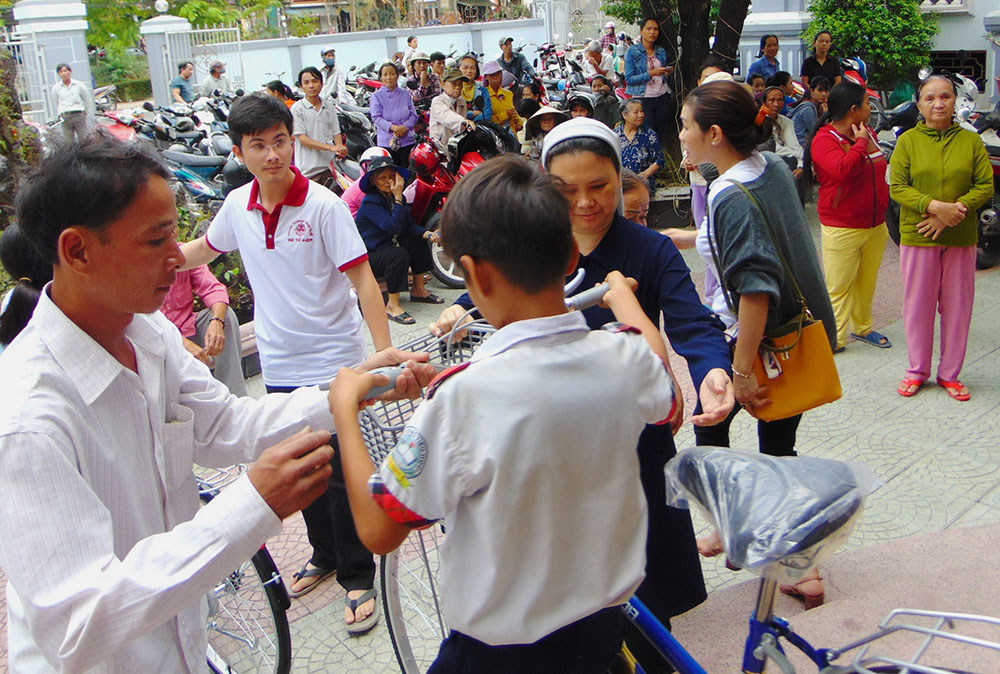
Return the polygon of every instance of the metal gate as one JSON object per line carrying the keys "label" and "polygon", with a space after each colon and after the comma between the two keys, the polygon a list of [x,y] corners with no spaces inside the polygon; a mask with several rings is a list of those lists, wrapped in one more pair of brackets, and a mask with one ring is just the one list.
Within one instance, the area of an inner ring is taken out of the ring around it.
{"label": "metal gate", "polygon": [[52,102],[46,77],[47,70],[43,51],[37,44],[34,34],[25,34],[10,30],[1,30],[0,35],[0,47],[10,53],[17,65],[15,80],[15,87],[25,120],[43,124],[56,118],[56,113]]}
{"label": "metal gate", "polygon": [[226,75],[235,88],[245,88],[240,31],[239,27],[221,27],[165,33],[164,62],[164,69],[168,82],[178,73],[178,64],[187,61],[194,62],[195,73],[192,77],[192,83],[196,89],[209,77],[209,65],[216,60],[226,63]]}

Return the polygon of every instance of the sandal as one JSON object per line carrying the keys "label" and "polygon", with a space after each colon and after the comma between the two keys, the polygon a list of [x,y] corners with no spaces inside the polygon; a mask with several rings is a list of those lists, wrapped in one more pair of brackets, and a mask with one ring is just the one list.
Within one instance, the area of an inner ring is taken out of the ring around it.
{"label": "sandal", "polygon": [[[950,397],[958,401],[970,401],[971,395],[966,387],[959,380],[949,381],[945,381],[940,378],[937,378],[937,384],[943,388],[944,388]],[[961,393],[962,389],[966,389],[966,393]]]}
{"label": "sandal", "polygon": [[444,300],[433,293],[429,293],[425,296],[414,296],[411,292],[409,301],[418,303],[439,304],[443,304]]}
{"label": "sandal", "polygon": [[297,591],[292,591],[290,586],[288,594],[290,598],[295,598],[300,597],[310,592],[318,586],[327,578],[335,574],[337,570],[317,567],[310,568],[311,562],[307,562],[299,571],[293,574],[293,586],[295,581],[312,578],[316,580]]}
{"label": "sandal", "polygon": [[792,585],[780,585],[781,592],[787,595],[803,599],[807,610],[817,607],[823,604],[825,597],[825,593],[822,583],[822,577],[818,575],[818,570],[814,569],[810,574]]}
{"label": "sandal", "polygon": [[402,313],[397,315],[393,315],[387,312],[388,319],[397,323],[405,325],[414,325],[416,321],[408,312],[404,311]]}
{"label": "sandal", "polygon": [[892,345],[891,341],[885,336],[873,330],[863,336],[852,332],[851,335],[854,339],[882,349],[890,348]]}
{"label": "sandal", "polygon": [[[347,625],[347,630],[350,635],[358,635],[366,633],[374,627],[378,620],[379,614],[379,603],[375,601],[373,612],[366,618],[360,621],[356,621]],[[359,606],[370,600],[375,600],[377,595],[376,590],[373,588],[367,590],[357,598],[353,599],[345,595],[345,606],[351,610],[352,614],[356,615],[356,611]]]}
{"label": "sandal", "polygon": [[[924,383],[924,380],[917,379],[909,377],[907,377],[902,380],[897,389],[898,394],[905,397],[912,397],[918,392]],[[909,390],[915,386],[916,390]]]}

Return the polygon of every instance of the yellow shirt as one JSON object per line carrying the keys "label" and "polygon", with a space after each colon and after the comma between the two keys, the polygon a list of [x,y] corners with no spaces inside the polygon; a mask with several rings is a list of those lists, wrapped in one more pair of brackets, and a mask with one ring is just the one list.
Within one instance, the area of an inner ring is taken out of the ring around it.
{"label": "yellow shirt", "polygon": [[491,96],[492,108],[492,121],[495,123],[505,127],[510,127],[516,132],[520,130],[523,126],[523,120],[519,117],[515,110],[514,117],[508,118],[508,110],[514,110],[514,97],[510,90],[501,87],[495,92],[491,87],[487,87]]}

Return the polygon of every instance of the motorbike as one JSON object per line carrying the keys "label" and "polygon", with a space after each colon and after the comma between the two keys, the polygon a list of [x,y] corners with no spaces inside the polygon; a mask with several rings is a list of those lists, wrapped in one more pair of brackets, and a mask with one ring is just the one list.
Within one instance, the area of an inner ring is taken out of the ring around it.
{"label": "motorbike", "polygon": [[152,119],[147,116],[137,117],[140,122],[139,133],[159,149],[168,149],[181,152],[199,152],[199,143],[209,135],[205,129],[199,130],[193,117],[193,110],[187,105],[175,104],[169,107],[158,107],[147,101],[142,106],[145,111],[153,114]]}
{"label": "motorbike", "polygon": [[354,66],[350,68],[349,73],[348,88],[351,92],[359,106],[367,106],[374,91],[382,87],[382,83],[378,75],[375,71],[376,63],[372,62],[359,69]]}
{"label": "motorbike", "polygon": [[93,98],[98,112],[106,112],[116,110],[119,101],[116,95],[117,88],[115,84],[98,87],[93,90]]}
{"label": "motorbike", "polygon": [[[411,153],[411,166],[416,174],[415,189],[411,207],[411,214],[414,220],[426,229],[433,231],[439,229],[441,214],[448,195],[458,180],[489,158],[503,153],[508,150],[506,131],[490,122],[479,122],[475,130],[457,134],[450,139],[446,149],[431,137],[421,137]],[[449,258],[439,243],[431,243],[432,273],[444,285],[451,288],[465,288],[465,283],[458,264]]]}
{"label": "motorbike", "polygon": [[870,123],[873,128],[880,125],[885,114],[879,92],[867,86],[868,77],[867,72],[867,64],[859,56],[839,58],[844,78],[866,88],[872,113]]}
{"label": "motorbike", "polygon": [[979,115],[975,122],[974,127],[980,134],[990,157],[994,182],[994,194],[991,202],[979,209],[977,263],[977,269],[987,269],[1000,262],[1000,135],[1000,102],[988,113]]}

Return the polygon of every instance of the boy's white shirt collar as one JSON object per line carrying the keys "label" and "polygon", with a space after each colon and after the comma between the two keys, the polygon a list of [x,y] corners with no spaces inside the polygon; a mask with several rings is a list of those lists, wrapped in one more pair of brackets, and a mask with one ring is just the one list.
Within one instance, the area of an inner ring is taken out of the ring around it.
{"label": "boy's white shirt collar", "polygon": [[542,339],[551,344],[569,342],[580,338],[590,331],[582,312],[573,311],[562,314],[518,321],[509,324],[500,329],[477,349],[471,360],[475,361],[494,356],[528,341]]}

